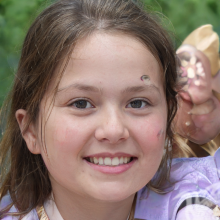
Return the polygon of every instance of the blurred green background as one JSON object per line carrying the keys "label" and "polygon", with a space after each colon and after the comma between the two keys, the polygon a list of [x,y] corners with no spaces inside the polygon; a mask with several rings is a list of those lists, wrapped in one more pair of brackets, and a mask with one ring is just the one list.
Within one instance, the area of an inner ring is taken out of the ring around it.
{"label": "blurred green background", "polygon": [[[29,27],[34,19],[46,6],[50,4],[54,0],[0,0],[0,108],[11,86],[16,69],[18,64],[22,42]],[[220,0],[148,0],[144,0],[151,10],[158,12],[164,19],[164,23],[170,31],[174,33],[175,41],[175,46],[178,47],[186,36],[193,30],[201,25],[211,23],[214,29],[220,36]]]}

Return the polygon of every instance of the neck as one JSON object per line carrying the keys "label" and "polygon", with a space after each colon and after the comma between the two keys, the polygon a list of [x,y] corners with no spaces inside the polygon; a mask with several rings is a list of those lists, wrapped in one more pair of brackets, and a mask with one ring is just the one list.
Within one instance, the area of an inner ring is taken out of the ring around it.
{"label": "neck", "polygon": [[104,220],[108,219],[121,220],[127,220],[128,217],[131,210],[132,205],[135,195],[132,195],[124,200],[115,202],[109,201],[101,201],[93,198],[89,198],[81,195],[71,193],[66,189],[59,186],[56,186],[53,190],[54,199],[57,207],[63,219],[68,220],[76,219],[85,220]]}

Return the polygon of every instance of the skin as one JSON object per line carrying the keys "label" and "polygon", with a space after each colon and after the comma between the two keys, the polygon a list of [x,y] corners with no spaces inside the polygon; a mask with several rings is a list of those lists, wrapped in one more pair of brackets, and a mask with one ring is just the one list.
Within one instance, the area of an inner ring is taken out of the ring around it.
{"label": "skin", "polygon": [[[78,42],[59,86],[59,91],[56,96],[53,108],[49,112],[52,95],[52,91],[56,84],[56,75],[40,106],[40,115],[43,119],[43,124],[49,115],[46,125],[43,131],[46,147],[46,151],[40,137],[40,126],[30,125],[28,130],[23,136],[30,151],[36,154],[41,154],[50,174],[53,192],[56,204],[64,220],[77,219],[101,220],[107,219],[126,220],[131,208],[135,193],[147,184],[155,174],[162,159],[165,137],[164,132],[159,139],[157,134],[162,130],[166,130],[167,112],[166,100],[163,88],[161,69],[155,58],[144,45],[132,37],[120,34],[114,34],[96,33],[91,36]],[[127,171],[119,174],[107,174],[93,169],[83,158],[87,156],[105,152],[113,154],[120,152],[132,155],[137,159]],[[20,109],[15,113],[21,130],[28,116],[25,110]],[[89,101],[85,109],[76,108],[76,100],[83,98]],[[151,85],[144,85],[140,78],[144,74],[150,75]],[[140,107],[134,108],[131,102],[137,99],[142,100]],[[78,86],[80,84],[97,87],[94,91],[89,87]]]}
{"label": "skin", "polygon": [[159,139],[164,136],[164,130],[162,128],[158,133],[157,135],[158,139]]}

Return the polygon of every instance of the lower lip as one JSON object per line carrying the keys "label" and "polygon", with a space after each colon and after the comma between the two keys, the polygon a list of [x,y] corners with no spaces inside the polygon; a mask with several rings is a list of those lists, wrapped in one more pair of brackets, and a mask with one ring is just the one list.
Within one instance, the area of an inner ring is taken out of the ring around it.
{"label": "lower lip", "polygon": [[94,169],[106,174],[120,174],[126,171],[131,168],[136,161],[138,159],[133,159],[130,163],[112,167],[113,166],[104,166],[98,165],[91,163],[86,160],[85,160],[88,165]]}

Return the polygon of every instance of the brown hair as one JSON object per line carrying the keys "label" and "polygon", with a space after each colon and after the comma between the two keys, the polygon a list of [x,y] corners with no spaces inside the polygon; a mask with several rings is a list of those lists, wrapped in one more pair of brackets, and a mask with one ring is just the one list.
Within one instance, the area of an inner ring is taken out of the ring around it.
{"label": "brown hair", "polygon": [[[144,9],[143,5],[134,0],[60,0],[49,7],[38,16],[30,28],[24,41],[20,61],[12,90],[10,94],[5,108],[9,110],[7,120],[3,117],[1,122],[6,124],[5,130],[0,145],[0,164],[2,172],[1,177],[0,200],[9,192],[12,200],[12,205],[15,205],[19,211],[18,215],[22,216],[38,206],[42,206],[51,193],[51,185],[47,170],[41,156],[32,154],[28,149],[22,135],[15,117],[15,112],[19,109],[26,109],[29,118],[26,128],[33,122],[38,121],[39,106],[58,65],[63,63],[67,64],[73,49],[77,42],[81,39],[88,36],[96,31],[101,31],[109,33],[119,32],[130,35],[134,37],[148,47],[159,63],[163,71],[164,87],[168,109],[167,124],[167,136],[172,142],[173,134],[171,128],[171,124],[177,108],[176,93],[175,89],[177,80],[175,53],[166,31],[161,26],[154,15]],[[158,173],[158,178],[148,184],[151,188],[158,189],[163,181],[167,180],[169,175],[171,152],[167,151],[161,163]],[[0,218],[6,215],[10,207],[0,211]],[[57,76],[61,79],[64,69]],[[134,217],[130,216],[130,220]]]}

